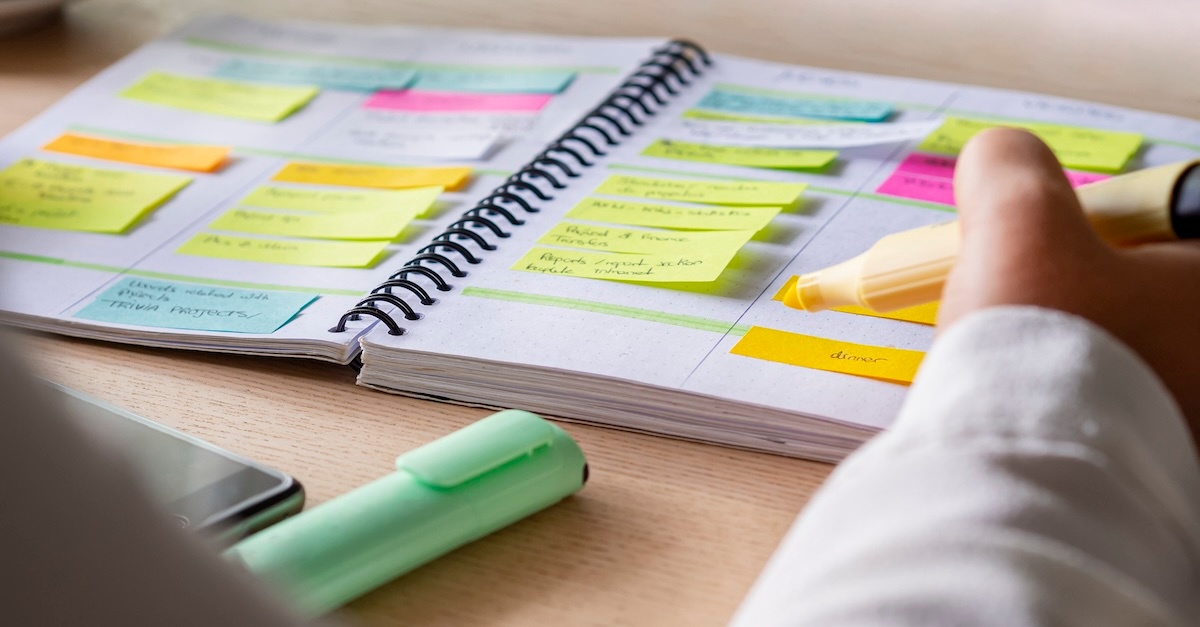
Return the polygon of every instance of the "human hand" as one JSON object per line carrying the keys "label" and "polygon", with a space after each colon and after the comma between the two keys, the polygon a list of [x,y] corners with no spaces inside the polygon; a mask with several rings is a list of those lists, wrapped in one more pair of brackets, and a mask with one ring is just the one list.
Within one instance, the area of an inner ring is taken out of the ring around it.
{"label": "human hand", "polygon": [[948,278],[939,313],[939,325],[944,330],[974,311],[998,305],[1030,305],[1055,309],[1080,316],[1111,332],[1144,359],[1170,390],[1187,418],[1195,440],[1200,440],[1200,242],[1176,242],[1117,249],[1103,242],[1091,228],[1053,153],[1039,139],[1024,131],[999,127],[980,133],[967,144],[958,159],[954,183],[962,231],[962,244],[957,264]]}

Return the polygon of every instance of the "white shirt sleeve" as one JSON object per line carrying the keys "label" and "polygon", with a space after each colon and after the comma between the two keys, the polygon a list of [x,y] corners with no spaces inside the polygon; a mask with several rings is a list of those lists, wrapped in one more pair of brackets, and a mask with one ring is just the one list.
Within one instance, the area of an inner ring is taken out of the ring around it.
{"label": "white shirt sleeve", "polygon": [[1155,375],[1133,352],[1104,331],[1081,318],[1031,307],[1004,307],[972,314],[943,335],[928,355],[896,424],[846,461],[816,495],[785,538],[733,620],[736,627],[875,625],[956,625],[1017,627],[1025,625],[1182,625],[1200,622],[1200,468],[1189,431],[1174,401]]}

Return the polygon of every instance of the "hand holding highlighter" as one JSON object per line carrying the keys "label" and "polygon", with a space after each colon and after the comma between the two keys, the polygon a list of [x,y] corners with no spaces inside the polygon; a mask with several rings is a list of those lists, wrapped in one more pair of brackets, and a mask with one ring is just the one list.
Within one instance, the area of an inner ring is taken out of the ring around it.
{"label": "hand holding highlighter", "polygon": [[[798,277],[794,288],[784,294],[786,306],[813,312],[849,305],[885,312],[932,302],[940,297],[946,278],[956,261],[960,243],[958,221],[953,221],[888,235],[863,254],[842,263]],[[1076,191],[1087,218],[1102,239],[1114,245],[1125,246],[1182,239],[1200,238],[1200,159],[1146,169],[1080,187]]]}

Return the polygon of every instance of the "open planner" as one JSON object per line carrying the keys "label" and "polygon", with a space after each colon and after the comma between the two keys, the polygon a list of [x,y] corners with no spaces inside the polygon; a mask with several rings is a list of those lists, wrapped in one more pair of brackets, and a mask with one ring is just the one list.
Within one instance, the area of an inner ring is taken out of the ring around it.
{"label": "open planner", "polygon": [[716,54],[684,40],[582,38],[425,28],[343,26],[219,17],[203,18],[132,53],[0,142],[0,310],[9,324],[76,336],[161,347],[320,359],[360,367],[359,383],[379,390],[479,406],[520,408],[571,420],[822,460],[839,460],[893,419],[934,332],[936,305],[882,315],[854,308],[811,314],[785,308],[778,296],[794,276],[855,256],[889,233],[952,219],[954,155],[974,133],[996,124],[1026,127],[1051,145],[1074,184],[1200,155],[1200,125],[1190,120],[1034,94],[778,64]]}

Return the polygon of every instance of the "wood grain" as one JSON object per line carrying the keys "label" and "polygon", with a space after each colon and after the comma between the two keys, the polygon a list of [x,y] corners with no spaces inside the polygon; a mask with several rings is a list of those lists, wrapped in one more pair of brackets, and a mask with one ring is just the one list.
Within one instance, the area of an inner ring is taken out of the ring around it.
{"label": "wood grain", "polygon": [[[572,34],[688,36],[717,50],[790,62],[1026,89],[1187,115],[1200,99],[1200,82],[1172,80],[1171,68],[1197,66],[1200,48],[1192,44],[1200,17],[1187,2],[929,0],[919,5],[878,0],[844,0],[826,3],[779,0],[716,1],[688,0],[573,2],[466,0],[295,0],[85,0],[69,4],[65,19],[48,29],[0,41],[0,132],[7,133],[137,45],[201,12],[236,11],[253,16],[499,28]],[[353,603],[346,611],[365,625],[720,625],[727,620],[795,515],[831,469],[820,464],[568,424],[590,459],[594,477],[582,493],[555,507],[446,557]],[[45,376],[290,472],[305,484],[312,505],[387,472],[396,454],[470,423],[486,412],[383,394],[356,387],[350,370],[318,363],[142,349],[28,334],[25,352]]]}

